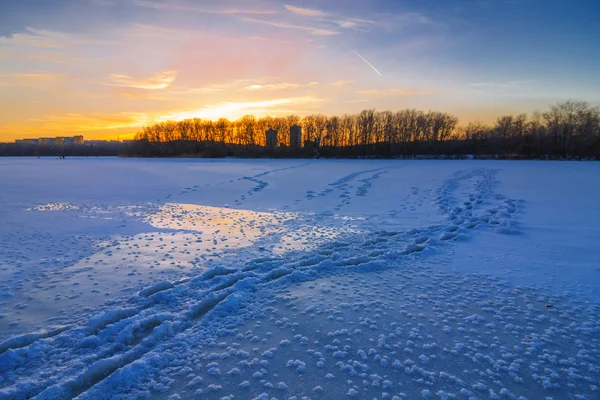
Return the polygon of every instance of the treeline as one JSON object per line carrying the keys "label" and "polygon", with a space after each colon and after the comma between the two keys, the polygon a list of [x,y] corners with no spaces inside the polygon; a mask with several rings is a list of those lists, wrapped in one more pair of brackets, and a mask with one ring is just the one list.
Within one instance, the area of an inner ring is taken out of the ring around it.
{"label": "treeline", "polygon": [[303,129],[303,141],[320,140],[321,145],[339,147],[376,144],[384,142],[437,141],[447,140],[458,124],[457,118],[441,112],[424,112],[416,110],[405,110],[394,113],[390,111],[378,112],[374,110],[364,110],[360,114],[328,117],[321,115],[311,115],[303,118],[293,115],[285,117],[269,117],[259,118],[249,115],[235,121],[220,119],[215,122],[196,118],[179,121],[167,121],[144,128],[142,132],[136,135],[136,139],[146,139],[152,142],[170,142],[180,140],[209,141],[251,146],[264,146],[266,141],[265,133],[270,127],[279,131],[279,145],[289,145],[289,130],[294,125],[300,125]]}
{"label": "treeline", "polygon": [[[136,135],[137,142],[124,147],[123,156],[198,156],[203,157],[246,156],[299,157],[316,155],[334,157],[407,157],[415,155],[495,155],[514,158],[600,158],[600,109],[585,102],[568,101],[552,106],[547,112],[537,112],[528,118],[525,114],[499,117],[495,124],[470,123],[461,127],[457,118],[447,113],[431,111],[427,112],[411,109],[394,112],[386,111],[365,110],[357,114],[338,116],[311,115],[301,118],[297,116],[257,118],[253,116],[245,116],[235,121],[220,119],[216,122],[196,118],[179,121],[166,121],[145,128]],[[290,148],[289,128],[294,125],[302,126],[302,141],[309,146],[300,149]],[[266,132],[270,127],[279,131],[277,149],[265,149]]]}

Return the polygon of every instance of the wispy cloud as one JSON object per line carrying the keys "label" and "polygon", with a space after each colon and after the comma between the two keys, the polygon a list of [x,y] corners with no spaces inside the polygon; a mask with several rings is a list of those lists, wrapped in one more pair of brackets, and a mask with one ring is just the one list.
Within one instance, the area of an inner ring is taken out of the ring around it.
{"label": "wispy cloud", "polygon": [[470,85],[474,87],[481,88],[516,88],[528,85],[534,82],[531,80],[514,80],[516,81],[500,82],[481,82],[471,83]]}
{"label": "wispy cloud", "polygon": [[56,73],[40,72],[33,72],[31,73],[0,73],[0,86],[26,87],[35,88],[39,88],[56,83],[61,77],[61,75]]}
{"label": "wispy cloud", "polygon": [[252,35],[254,36],[249,36],[246,38],[253,41],[264,42],[285,43],[292,43],[292,41],[288,40],[275,38],[271,37],[267,37],[256,35]]}
{"label": "wispy cloud", "polygon": [[306,31],[310,32],[312,35],[323,36],[328,36],[337,35],[342,32],[308,26],[299,25],[282,22],[275,21],[271,21],[260,19],[248,18],[244,18],[243,21],[248,22],[261,24],[275,27],[285,29],[290,29]]}
{"label": "wispy cloud", "polygon": [[325,16],[328,14],[320,10],[305,8],[297,7],[290,5],[284,5],[285,8],[289,11],[293,12],[293,13],[305,16]]}
{"label": "wispy cloud", "polygon": [[236,15],[236,14],[259,15],[265,15],[276,14],[276,11],[264,9],[227,8],[209,8],[186,2],[178,1],[160,1],[138,0],[134,0],[134,4],[141,7],[150,8],[161,10],[178,11],[191,12],[209,14]]}
{"label": "wispy cloud", "polygon": [[283,82],[285,83],[273,84],[268,84],[262,85],[258,84],[254,84],[246,87],[246,89],[253,90],[274,90],[285,89],[296,88],[300,87],[300,85],[295,83],[291,83]]}
{"label": "wispy cloud", "polygon": [[354,83],[356,82],[353,80],[341,80],[331,83],[332,86],[336,86],[339,87]]}
{"label": "wispy cloud", "polygon": [[118,44],[118,42],[113,40],[107,40],[103,38],[94,37],[83,35],[77,35],[69,33],[55,31],[43,29],[39,29],[28,27],[27,32],[36,37],[46,38],[55,42],[60,42],[59,48],[68,45],[111,45]]}
{"label": "wispy cloud", "polygon": [[341,32],[329,30],[327,29],[317,29],[310,32],[314,35],[323,36],[328,36],[337,35],[341,33]]}
{"label": "wispy cloud", "polygon": [[204,86],[198,87],[173,87],[168,90],[168,95],[178,95],[176,96],[185,95],[191,95],[202,94],[215,93],[219,92],[237,90],[242,89],[246,87],[251,84],[256,82],[252,80],[241,79],[226,83],[212,84]]}
{"label": "wispy cloud", "polygon": [[365,90],[358,91],[359,94],[373,96],[408,96],[427,95],[431,95],[437,93],[433,90],[425,89],[388,89],[384,90],[376,89],[371,89]]}
{"label": "wispy cloud", "polygon": [[61,64],[65,62],[65,61],[59,58],[53,56],[47,55],[31,55],[26,57],[35,60],[45,61],[53,63]]}
{"label": "wispy cloud", "polygon": [[428,25],[435,24],[437,23],[431,18],[423,14],[415,12],[408,12],[406,13],[395,14],[393,17],[393,20],[398,23],[416,23]]}
{"label": "wispy cloud", "polygon": [[346,103],[361,103],[370,102],[373,100],[369,99],[355,99],[353,100],[347,100]]}
{"label": "wispy cloud", "polygon": [[308,17],[316,17],[319,21],[336,25],[341,28],[348,29],[352,29],[364,31],[368,31],[369,25],[373,24],[374,21],[358,18],[351,18],[344,16],[334,14],[320,10],[307,8],[298,7],[290,5],[283,6],[289,11],[297,15]]}
{"label": "wispy cloud", "polygon": [[10,37],[6,37],[0,36],[0,46],[9,46],[22,47],[20,46],[36,47],[48,49],[60,49],[64,46],[49,41],[49,38],[45,38],[38,35],[34,35],[25,33],[18,33]]}
{"label": "wispy cloud", "polygon": [[158,90],[167,88],[174,82],[177,77],[178,71],[163,71],[156,73],[150,77],[145,79],[133,78],[127,75],[116,74],[112,74],[108,77],[113,82],[109,85],[149,90]]}
{"label": "wispy cloud", "polygon": [[128,100],[167,100],[170,98],[163,96],[156,96],[155,92],[143,90],[145,91],[124,90],[117,93],[122,97]]}
{"label": "wispy cloud", "polygon": [[38,47],[52,50],[63,49],[70,47],[80,46],[105,45],[110,45],[117,44],[117,42],[83,35],[77,35],[61,32],[27,27],[25,32],[15,34],[9,37],[0,36],[0,45],[11,46],[19,48],[26,47]]}
{"label": "wispy cloud", "polygon": [[253,84],[246,87],[246,89],[255,91],[260,90],[275,90],[290,89],[315,86],[319,84],[319,82],[311,82],[307,84],[300,84],[296,83],[282,82],[283,83],[271,84]]}
{"label": "wispy cloud", "polygon": [[53,78],[57,76],[55,74],[47,73],[0,73],[0,78],[6,77],[9,78]]}
{"label": "wispy cloud", "polygon": [[28,54],[8,53],[0,52],[0,58],[11,59],[22,59],[33,60],[44,61],[53,63],[58,64],[63,64],[66,60],[55,56],[43,54]]}

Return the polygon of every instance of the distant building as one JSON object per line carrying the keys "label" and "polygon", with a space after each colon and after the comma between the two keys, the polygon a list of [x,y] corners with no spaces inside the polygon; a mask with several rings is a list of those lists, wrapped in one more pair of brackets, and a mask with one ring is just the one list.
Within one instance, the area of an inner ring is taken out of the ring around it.
{"label": "distant building", "polygon": [[49,146],[76,145],[81,145],[85,144],[83,135],[71,137],[58,137],[52,138],[50,137],[32,138],[21,139],[15,140],[15,144],[36,145],[45,146]]}
{"label": "distant building", "polygon": [[276,148],[277,146],[278,140],[277,135],[278,137],[278,131],[273,129],[269,129],[266,133],[266,147],[272,149]]}
{"label": "distant building", "polygon": [[295,125],[290,128],[290,147],[293,148],[298,148],[302,147],[302,127],[297,125]]}

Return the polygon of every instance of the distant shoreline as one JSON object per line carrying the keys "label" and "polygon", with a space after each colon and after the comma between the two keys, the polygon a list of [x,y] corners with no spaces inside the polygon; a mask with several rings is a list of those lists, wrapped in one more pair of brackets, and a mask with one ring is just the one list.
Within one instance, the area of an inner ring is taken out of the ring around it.
{"label": "distant shoreline", "polygon": [[30,155],[8,155],[0,154],[0,159],[14,158],[27,159],[52,159],[59,160],[97,158],[123,159],[170,160],[292,160],[296,159],[311,160],[369,160],[374,161],[378,160],[423,161],[429,160],[446,161],[465,161],[467,160],[478,161],[494,160],[501,161],[583,161],[588,162],[600,160],[592,157],[552,157],[548,156],[544,157],[524,157],[515,155],[420,155],[387,157],[371,156],[341,157],[329,156],[331,157],[301,157],[247,156],[237,156],[211,157],[190,155],[168,156],[140,156],[118,155],[72,155],[62,158],[57,155],[44,155],[40,156]]}

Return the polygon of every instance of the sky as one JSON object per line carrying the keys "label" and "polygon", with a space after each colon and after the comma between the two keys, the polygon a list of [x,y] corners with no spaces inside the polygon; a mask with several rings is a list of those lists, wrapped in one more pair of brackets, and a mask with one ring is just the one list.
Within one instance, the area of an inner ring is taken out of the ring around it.
{"label": "sky", "polygon": [[247,114],[263,116],[354,113],[367,108],[397,110],[409,108],[450,112],[464,123],[471,121],[493,122],[498,116],[544,110],[557,102],[571,99],[600,104],[600,4],[595,0],[326,0],[0,0],[0,142],[29,137],[84,135],[86,139],[126,139],[146,125],[165,120],[197,117],[214,120],[221,117],[236,119]]}

